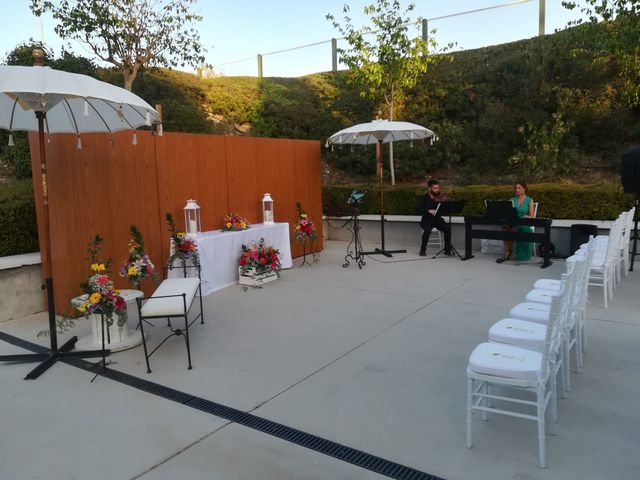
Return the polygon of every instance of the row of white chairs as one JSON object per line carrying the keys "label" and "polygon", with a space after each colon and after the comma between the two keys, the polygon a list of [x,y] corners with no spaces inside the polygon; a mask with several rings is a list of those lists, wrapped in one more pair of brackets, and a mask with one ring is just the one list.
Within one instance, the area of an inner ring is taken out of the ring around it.
{"label": "row of white chairs", "polygon": [[[595,254],[592,262],[588,285],[602,287],[604,308],[608,308],[608,304],[612,297],[617,285],[621,280],[623,271],[625,277],[628,276],[631,258],[629,252],[635,212],[635,206],[628,211],[622,212],[614,222],[608,235],[597,235],[595,245]],[[581,245],[581,249],[585,249],[586,245]]]}
{"label": "row of white chairs", "polygon": [[[551,431],[558,419],[557,402],[558,390],[563,398],[570,389],[571,351],[575,354],[575,369],[582,368],[582,354],[586,347],[585,321],[586,317],[586,300],[590,267],[596,249],[593,236],[584,249],[568,259],[566,271],[559,279],[539,279],[526,297],[526,301],[512,308],[508,318],[500,320],[489,329],[488,341],[477,346],[470,355],[467,370],[467,411],[466,424],[467,448],[472,447],[472,417],[474,412],[480,411],[484,420],[488,419],[488,413],[496,413],[536,421],[538,426],[539,462],[541,468],[546,467],[546,448],[545,438],[547,409],[552,417]],[[535,393],[535,400],[526,400],[520,393],[510,394],[515,391],[526,391]],[[535,414],[523,413],[523,406],[535,407]],[[494,401],[501,401],[500,408],[494,406]]]}

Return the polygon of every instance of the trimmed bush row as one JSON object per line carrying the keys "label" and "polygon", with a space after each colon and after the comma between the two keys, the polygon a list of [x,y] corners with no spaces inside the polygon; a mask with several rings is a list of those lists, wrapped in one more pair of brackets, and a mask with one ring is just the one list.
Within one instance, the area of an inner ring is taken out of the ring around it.
{"label": "trimmed bush row", "polygon": [[40,251],[39,250],[37,226],[33,187],[31,179],[26,180],[7,182],[0,182],[0,257]]}
{"label": "trimmed bush row", "polygon": [[[624,210],[631,208],[634,202],[634,196],[623,192],[620,184],[608,183],[589,185],[547,183],[530,185],[528,193],[539,205],[538,217],[558,219],[613,220]],[[456,200],[465,200],[466,204],[462,215],[483,215],[485,210],[484,200],[510,199],[513,195],[513,185],[494,185],[490,186],[478,185],[456,187],[448,194],[448,185],[443,185],[443,191]],[[347,206],[346,201],[353,189],[367,190],[368,194],[363,198],[361,214],[380,214],[378,185],[367,185],[323,186],[323,209],[342,208]],[[426,192],[425,188],[417,186],[385,186],[384,199],[385,215],[415,215],[418,197]]]}
{"label": "trimmed bush row", "polygon": [[[540,202],[538,216],[556,219],[613,220],[620,212],[633,207],[634,195],[623,193],[619,184],[604,183],[589,186],[570,184],[540,184],[530,185],[529,194],[534,200]],[[30,180],[0,183],[0,256],[6,256],[39,251],[33,188]],[[484,200],[507,199],[512,197],[512,185],[502,185],[488,186],[474,185],[454,188],[450,194],[454,199],[467,201],[463,215],[481,215],[484,211]],[[346,201],[353,189],[367,190],[361,209],[361,214],[379,214],[378,185],[343,185],[323,187],[323,209],[347,207]],[[418,197],[425,192],[424,188],[417,186],[385,186],[385,213],[389,215],[415,215]],[[448,193],[448,187],[443,185],[444,191]]]}

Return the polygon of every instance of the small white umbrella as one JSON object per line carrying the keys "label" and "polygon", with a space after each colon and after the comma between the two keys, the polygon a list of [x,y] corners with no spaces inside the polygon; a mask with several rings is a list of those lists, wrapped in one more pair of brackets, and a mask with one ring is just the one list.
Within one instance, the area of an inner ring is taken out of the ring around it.
{"label": "small white umbrella", "polygon": [[437,138],[434,132],[422,126],[408,122],[383,120],[373,120],[372,122],[357,124],[337,132],[330,136],[327,142],[331,144],[363,145],[376,144],[380,145],[376,150],[376,162],[378,169],[381,221],[381,249],[377,249],[373,252],[365,252],[383,254],[390,257],[392,253],[401,253],[407,250],[389,251],[385,250],[384,225],[384,202],[383,171],[381,157],[383,143],[405,140],[419,140],[430,139],[432,143]]}
{"label": "small white umbrella", "polygon": [[[37,65],[32,67],[16,66],[0,66],[0,128],[12,131],[25,130],[38,132],[43,196],[44,256],[42,263],[48,302],[51,351],[43,354],[2,356],[2,360],[13,361],[26,361],[37,358],[48,360],[26,376],[34,379],[56,361],[58,356],[69,355],[76,352],[67,353],[75,344],[76,336],[58,350],[57,343],[51,260],[51,246],[49,228],[49,202],[47,188],[47,170],[44,133],[115,132],[121,130],[133,129],[145,125],[149,126],[158,119],[158,114],[149,104],[131,92],[88,76],[60,71],[42,66],[42,50],[36,49],[33,54]],[[97,356],[78,351],[79,356]],[[132,143],[137,143],[134,134]],[[82,146],[78,136],[78,147]],[[9,144],[13,143],[10,135]]]}
{"label": "small white umbrella", "polygon": [[330,136],[328,142],[332,144],[343,144],[362,145],[380,143],[386,143],[394,141],[407,140],[419,140],[429,138],[435,139],[435,133],[428,129],[419,125],[408,122],[383,120],[374,120],[374,121],[355,125],[342,130]]}

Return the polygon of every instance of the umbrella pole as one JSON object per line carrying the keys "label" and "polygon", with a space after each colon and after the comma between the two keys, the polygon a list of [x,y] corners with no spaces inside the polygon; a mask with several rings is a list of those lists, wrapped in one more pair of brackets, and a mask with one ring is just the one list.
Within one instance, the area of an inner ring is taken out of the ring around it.
{"label": "umbrella pole", "polygon": [[376,163],[379,167],[378,175],[379,179],[379,189],[380,205],[381,239],[381,249],[384,253],[385,249],[384,219],[384,196],[383,175],[382,152],[383,145],[380,139],[376,149]]}
{"label": "umbrella pole", "polygon": [[49,319],[49,326],[50,348],[53,353],[58,353],[56,322],[51,260],[51,252],[50,229],[49,210],[47,184],[47,171],[44,132],[44,124],[45,112],[36,112],[36,117],[38,121],[38,132],[41,168],[42,195],[43,205],[43,218],[44,258],[41,259],[42,271],[45,283],[44,287],[47,292],[47,304]]}
{"label": "umbrella pole", "polygon": [[385,225],[384,212],[384,195],[383,174],[382,153],[383,141],[378,139],[378,144],[376,144],[376,164],[378,169],[379,187],[380,209],[380,218],[381,240],[381,248],[377,248],[373,251],[367,252],[362,252],[363,255],[381,254],[387,257],[392,257],[392,253],[406,253],[406,250],[385,250],[385,233],[384,229]]}
{"label": "umbrella pole", "polygon": [[12,344],[39,352],[28,354],[6,355],[0,356],[0,361],[15,362],[42,362],[25,376],[24,380],[37,378],[59,360],[64,358],[103,357],[110,354],[110,350],[99,350],[71,352],[74,348],[78,336],[73,336],[58,349],[55,310],[55,306],[52,273],[49,211],[47,185],[47,172],[44,133],[44,120],[47,112],[37,112],[36,113],[39,130],[39,147],[40,151],[43,211],[44,258],[41,259],[42,270],[45,283],[42,287],[47,290],[47,303],[49,323],[50,351],[39,351],[39,346],[4,333],[0,332],[0,339]]}

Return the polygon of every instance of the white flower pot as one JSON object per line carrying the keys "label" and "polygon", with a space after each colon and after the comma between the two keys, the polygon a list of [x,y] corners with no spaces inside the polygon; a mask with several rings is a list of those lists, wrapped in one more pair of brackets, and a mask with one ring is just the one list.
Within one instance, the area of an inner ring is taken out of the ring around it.
{"label": "white flower pot", "polygon": [[276,280],[278,277],[276,271],[270,271],[266,273],[257,274],[254,268],[250,268],[246,269],[245,273],[243,274],[240,267],[238,268],[239,274],[239,282],[241,285],[254,286],[260,286],[266,283]]}
{"label": "white flower pot", "polygon": [[[105,334],[105,346],[108,348],[110,344],[119,344],[127,341],[129,335],[126,322],[122,326],[118,326],[118,317],[114,313],[112,326],[107,326],[107,319],[105,318],[104,332]],[[93,344],[102,346],[102,334],[101,315],[97,314],[90,314],[89,317],[92,327],[92,332]]]}
{"label": "white flower pot", "polygon": [[[118,317],[114,313],[113,320],[113,324],[108,329],[108,336],[107,333],[107,325],[105,320],[105,347],[113,352],[126,350],[141,344],[142,340],[140,332],[136,330],[138,322],[138,313],[135,298],[143,296],[143,292],[138,290],[122,290],[121,294],[127,305],[127,316],[123,325],[118,327]],[[100,315],[90,314],[88,319],[81,317],[76,322],[89,321],[93,330],[91,334],[78,340],[76,347],[77,350],[93,350],[102,348],[102,334],[101,319]],[[86,299],[86,296],[77,297],[78,302]]]}

